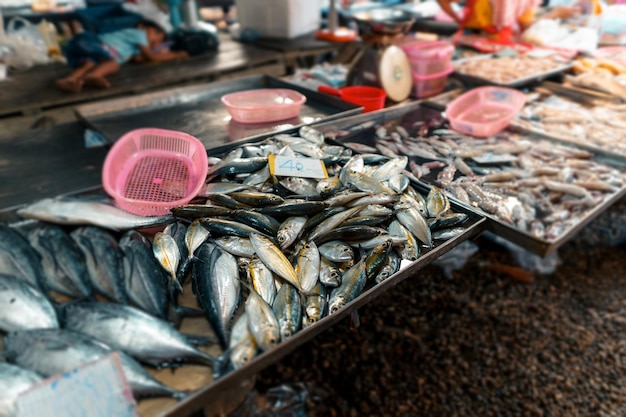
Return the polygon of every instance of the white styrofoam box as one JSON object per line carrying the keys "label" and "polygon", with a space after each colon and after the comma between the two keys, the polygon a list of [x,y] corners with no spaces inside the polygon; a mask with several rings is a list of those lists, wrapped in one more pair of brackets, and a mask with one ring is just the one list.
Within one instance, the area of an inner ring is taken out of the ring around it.
{"label": "white styrofoam box", "polygon": [[260,37],[271,38],[284,38],[288,39],[316,31],[319,27],[321,22],[321,0],[235,0],[238,19],[243,34],[247,29]]}

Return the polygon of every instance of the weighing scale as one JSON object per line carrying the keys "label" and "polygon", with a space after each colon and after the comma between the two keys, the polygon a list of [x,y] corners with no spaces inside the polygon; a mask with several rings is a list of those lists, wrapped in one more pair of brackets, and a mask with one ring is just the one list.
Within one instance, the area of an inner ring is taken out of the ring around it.
{"label": "weighing scale", "polygon": [[375,9],[353,13],[349,16],[356,22],[359,27],[364,45],[347,75],[347,85],[365,85],[379,87],[386,91],[388,99],[396,102],[404,100],[410,95],[414,83],[408,58],[400,47],[393,43],[402,39],[414,23],[415,18],[404,10],[384,9]]}

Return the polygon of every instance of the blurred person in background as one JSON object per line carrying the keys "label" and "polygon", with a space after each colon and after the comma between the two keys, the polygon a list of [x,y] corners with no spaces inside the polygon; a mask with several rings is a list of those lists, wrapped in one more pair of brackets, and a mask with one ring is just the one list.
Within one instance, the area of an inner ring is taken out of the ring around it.
{"label": "blurred person in background", "polygon": [[[460,31],[483,34],[501,41],[510,42],[514,36],[520,34],[537,20],[536,12],[542,0],[466,0],[462,14],[456,13],[451,5],[459,0],[437,0],[442,10],[452,18],[459,26]],[[559,6],[542,15],[542,19],[567,19],[580,14],[580,6]],[[583,0],[586,1],[595,2],[600,0]]]}

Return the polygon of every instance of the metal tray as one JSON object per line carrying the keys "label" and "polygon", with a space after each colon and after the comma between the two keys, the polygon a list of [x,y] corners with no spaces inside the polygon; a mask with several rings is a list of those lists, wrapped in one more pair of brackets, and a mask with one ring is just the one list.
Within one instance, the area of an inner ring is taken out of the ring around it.
{"label": "metal tray", "polygon": [[[419,121],[425,122],[442,118],[441,111],[422,106],[419,102],[411,105],[399,107],[390,111],[383,111],[375,113],[370,113],[336,121],[321,124],[316,127],[330,137],[337,132],[340,132],[335,139],[338,143],[357,142],[372,146],[374,142],[376,126],[384,122],[401,125],[410,131],[410,126]],[[616,202],[626,193],[626,186],[624,186],[608,197],[600,204],[593,208],[573,226],[567,229],[555,239],[550,240],[538,238],[475,207],[466,204],[449,195],[448,199],[487,218],[487,229],[537,255],[546,256],[572,238],[586,225],[592,221]],[[614,167],[621,165],[620,161],[605,153],[597,153],[594,157],[594,161]],[[551,140],[541,135],[535,135],[531,133],[527,138],[531,140]],[[433,178],[427,177],[424,182],[431,185]],[[413,157],[409,158],[423,162],[428,160]],[[445,94],[452,95],[457,94],[456,90]]]}
{"label": "metal tray", "polygon": [[[381,283],[370,288],[333,315],[327,316],[315,324],[298,332],[287,341],[280,344],[275,348],[257,356],[247,365],[205,385],[179,402],[172,404],[174,400],[162,398],[139,400],[140,416],[145,417],[159,416],[178,417],[195,415],[214,416],[227,415],[232,407],[238,405],[253,387],[253,381],[256,374],[343,319],[360,307],[371,301],[400,282],[412,276],[419,270],[465,241],[478,235],[484,231],[486,226],[484,217],[462,205],[451,202],[452,209],[456,212],[466,213],[469,217],[465,224],[466,230],[460,235],[438,244],[434,248],[422,253],[420,257]],[[256,142],[264,138],[250,138],[240,142],[227,144],[210,149],[206,152],[211,156],[221,155],[245,143]],[[0,222],[15,222],[19,220],[16,211],[19,206],[0,211]],[[105,194],[101,187],[97,187],[65,195],[77,196],[95,194]],[[158,371],[160,381],[175,381],[176,374],[170,374],[169,369]],[[210,368],[201,368],[202,370],[194,371],[204,375],[192,374],[191,378],[202,378],[209,379]],[[429,190],[423,183],[413,183],[414,188],[425,195]],[[390,112],[393,114],[401,109],[397,107]],[[189,366],[183,365],[176,372],[183,370]],[[202,335],[202,331],[193,331],[194,334]],[[207,320],[203,318],[194,318],[200,320]],[[186,290],[188,297],[191,292]]]}
{"label": "metal tray", "polygon": [[[128,131],[139,128],[152,127],[183,131],[200,139],[207,148],[242,139],[262,136],[270,132],[278,132],[307,124],[360,113],[363,108],[327,94],[323,94],[295,84],[289,83],[273,77],[260,75],[206,84],[177,88],[130,97],[109,100],[74,107],[79,119],[112,143]],[[296,90],[307,97],[307,101],[302,107],[299,117],[281,121],[259,124],[243,124],[232,121],[226,108],[221,101],[222,96],[229,93],[260,88],[284,88]]]}
{"label": "metal tray", "polygon": [[[602,158],[603,162],[609,165],[626,168],[626,154],[617,152],[594,145],[587,142],[576,141],[567,136],[560,136],[534,127],[529,123],[524,122],[514,119],[507,129],[515,132],[538,136],[559,143],[586,150],[593,153],[598,157]],[[606,95],[588,90],[575,89],[552,82],[542,82],[535,90],[545,89],[579,102],[593,104],[594,101],[603,100],[607,99]],[[460,88],[443,93],[434,97],[425,99],[422,103],[425,106],[444,112],[447,105],[459,96],[468,90],[464,88]],[[620,101],[609,97],[607,101],[620,105]]]}
{"label": "metal tray", "polygon": [[[506,83],[497,82],[489,79],[460,72],[455,69],[451,76],[467,84],[476,86],[485,85],[493,85],[502,87],[515,88],[527,86],[533,84],[538,84],[550,77],[560,74],[570,69],[573,65],[573,63],[567,63],[553,69],[522,78],[517,79]],[[481,55],[483,56],[472,57],[455,61],[453,64],[457,64],[469,60],[484,59],[488,59],[492,58],[492,55]]]}

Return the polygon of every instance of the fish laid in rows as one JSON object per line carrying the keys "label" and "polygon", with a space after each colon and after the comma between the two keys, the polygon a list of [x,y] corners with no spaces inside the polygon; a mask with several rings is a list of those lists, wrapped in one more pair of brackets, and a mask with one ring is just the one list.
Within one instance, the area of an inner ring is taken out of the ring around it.
{"label": "fish laid in rows", "polygon": [[[15,332],[9,333],[4,339],[4,351],[7,361],[46,377],[69,371],[110,354],[116,351],[106,345],[86,335],[68,330],[60,329],[41,329]],[[159,382],[153,377],[136,361],[124,353],[118,351],[124,372],[134,395],[138,397],[167,396],[177,398],[181,398],[185,395]]]}

